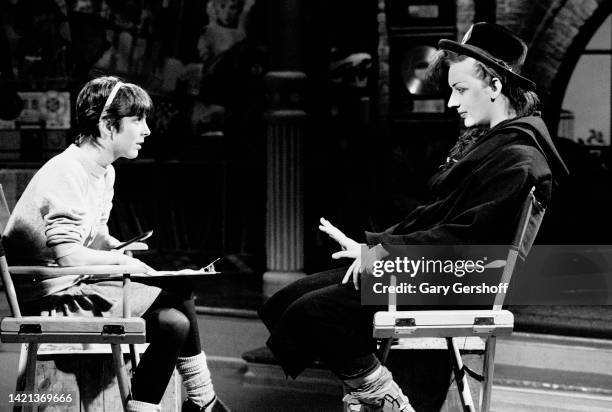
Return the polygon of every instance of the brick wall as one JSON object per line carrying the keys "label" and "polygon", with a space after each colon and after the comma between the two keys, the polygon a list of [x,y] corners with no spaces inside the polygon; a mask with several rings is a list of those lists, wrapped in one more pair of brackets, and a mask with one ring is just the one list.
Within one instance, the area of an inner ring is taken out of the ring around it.
{"label": "brick wall", "polygon": [[530,45],[530,49],[523,72],[537,83],[540,95],[544,98],[548,95],[568,49],[583,26],[599,7],[602,7],[607,0],[541,0],[536,2],[529,0],[498,0],[497,7],[497,22],[516,32]]}

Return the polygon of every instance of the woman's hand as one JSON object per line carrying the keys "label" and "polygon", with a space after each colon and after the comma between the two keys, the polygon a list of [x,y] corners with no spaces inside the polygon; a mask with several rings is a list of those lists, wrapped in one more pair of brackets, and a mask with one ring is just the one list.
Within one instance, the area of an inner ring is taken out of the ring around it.
{"label": "woman's hand", "polygon": [[151,275],[155,274],[156,270],[152,268],[140,260],[124,254],[120,252],[116,251],[118,252],[111,252],[114,253],[120,254],[121,258],[120,257],[121,262],[118,264],[131,265],[135,265],[142,266],[144,271],[144,274]]}
{"label": "woman's hand", "polygon": [[359,290],[359,276],[361,272],[361,249],[363,245],[349,238],[341,231],[330,223],[327,219],[321,218],[319,229],[327,234],[339,244],[343,250],[332,254],[332,259],[350,258],[354,259],[342,280],[342,284],[346,284],[352,278],[353,283],[356,290]]}
{"label": "woman's hand", "polygon": [[102,227],[93,241],[88,247],[92,249],[108,251],[113,249],[121,244],[119,240],[108,234],[108,229]]}

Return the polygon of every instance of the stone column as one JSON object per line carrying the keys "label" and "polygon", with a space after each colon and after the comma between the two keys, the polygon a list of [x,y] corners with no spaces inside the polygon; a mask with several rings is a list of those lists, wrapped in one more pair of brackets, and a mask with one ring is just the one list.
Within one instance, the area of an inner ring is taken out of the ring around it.
{"label": "stone column", "polygon": [[306,3],[301,0],[285,0],[281,2],[267,2],[268,33],[270,44],[270,70],[265,77],[267,104],[266,120],[267,124],[267,200],[266,239],[267,271],[264,275],[263,289],[265,295],[269,296],[282,287],[303,276],[304,257],[303,238],[304,225],[303,220],[302,148],[304,135],[306,114],[303,102],[305,89],[306,77],[302,70],[303,21]]}
{"label": "stone column", "polygon": [[266,234],[267,271],[264,275],[264,294],[269,296],[279,289],[304,275],[302,271],[304,259],[303,234],[304,225],[303,210],[303,177],[302,152],[306,114],[303,109],[302,98],[306,77],[304,73],[297,71],[276,71],[267,73],[265,77],[269,109],[266,113],[267,129],[267,201]]}

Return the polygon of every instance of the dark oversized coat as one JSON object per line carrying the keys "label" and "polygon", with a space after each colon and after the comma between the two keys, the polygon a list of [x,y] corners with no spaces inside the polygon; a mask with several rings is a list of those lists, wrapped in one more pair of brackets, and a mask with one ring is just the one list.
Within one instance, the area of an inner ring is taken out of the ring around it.
{"label": "dark oversized coat", "polygon": [[529,116],[505,121],[497,125],[476,141],[465,156],[450,167],[434,176],[430,182],[431,199],[423,205],[418,207],[400,222],[380,233],[365,232],[368,245],[381,245],[456,244],[509,244],[515,231],[522,204],[532,186],[536,186],[536,196],[545,206],[549,203],[554,182],[569,173],[556,150],[544,123],[539,116]]}

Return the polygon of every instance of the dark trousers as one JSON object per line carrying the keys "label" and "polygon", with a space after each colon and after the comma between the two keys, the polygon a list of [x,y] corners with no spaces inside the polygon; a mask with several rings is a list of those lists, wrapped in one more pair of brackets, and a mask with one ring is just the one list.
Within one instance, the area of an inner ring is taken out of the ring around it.
{"label": "dark trousers", "polygon": [[340,284],[346,271],[346,267],[331,270],[310,275],[289,285],[272,296],[259,310],[259,315],[271,333],[267,344],[283,368],[286,374],[295,378],[316,359],[322,360],[337,375],[342,379],[364,376],[380,365],[375,355],[376,343],[372,336],[372,321],[374,312],[385,308],[361,305],[360,291],[355,290],[352,282],[346,285]]}

